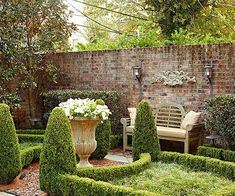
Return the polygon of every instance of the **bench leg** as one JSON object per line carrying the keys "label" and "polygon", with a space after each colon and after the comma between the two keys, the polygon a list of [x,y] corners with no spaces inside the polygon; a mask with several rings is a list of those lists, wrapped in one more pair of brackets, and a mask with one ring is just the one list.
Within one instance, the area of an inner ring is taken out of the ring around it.
{"label": "bench leg", "polygon": [[127,137],[125,132],[123,132],[123,150],[125,153],[126,149],[127,141]]}
{"label": "bench leg", "polygon": [[184,153],[189,153],[189,141],[185,141],[184,144]]}

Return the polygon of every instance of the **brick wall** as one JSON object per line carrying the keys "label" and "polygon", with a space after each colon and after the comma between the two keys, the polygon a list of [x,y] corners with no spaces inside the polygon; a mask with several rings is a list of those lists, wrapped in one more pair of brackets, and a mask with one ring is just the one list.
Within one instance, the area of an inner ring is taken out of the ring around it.
{"label": "brick wall", "polygon": [[[235,94],[235,43],[231,44],[204,45],[184,46],[174,46],[154,48],[128,49],[113,50],[80,52],[63,53],[59,53],[48,56],[46,60],[56,63],[60,68],[64,75],[63,80],[60,80],[60,83],[50,88],[70,88],[84,90],[115,90],[123,92],[126,100],[128,100],[130,106],[136,106],[137,102],[142,98],[148,99],[153,107],[157,104],[163,101],[171,101],[184,105],[187,111],[192,110],[198,111],[203,109],[204,100],[209,96],[209,84],[205,74],[204,66],[209,63],[213,64],[213,86],[215,95],[228,94]],[[155,76],[164,71],[184,71],[188,76],[196,78],[196,83],[185,83],[181,86],[166,86],[162,83],[153,83]],[[134,80],[132,74],[132,66],[142,62],[142,75],[141,84]]]}

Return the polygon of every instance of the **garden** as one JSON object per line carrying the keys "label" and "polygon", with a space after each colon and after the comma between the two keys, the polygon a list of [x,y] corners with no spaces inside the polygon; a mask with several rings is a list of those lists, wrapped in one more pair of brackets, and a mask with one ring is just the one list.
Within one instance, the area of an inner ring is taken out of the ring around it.
{"label": "garden", "polygon": [[[235,45],[234,20],[235,14],[233,1],[210,1],[206,0],[182,2],[176,1],[169,4],[164,1],[117,1],[79,0],[47,1],[26,0],[21,2],[11,1],[4,1],[0,7],[1,22],[0,35],[0,196],[24,196],[69,195],[73,196],[132,195],[149,196],[154,195],[201,196],[235,196],[235,90],[234,86],[235,76]],[[73,38],[75,31],[84,37],[80,40]],[[73,16],[86,18],[86,22],[82,22]],[[83,44],[82,39],[87,39]]]}

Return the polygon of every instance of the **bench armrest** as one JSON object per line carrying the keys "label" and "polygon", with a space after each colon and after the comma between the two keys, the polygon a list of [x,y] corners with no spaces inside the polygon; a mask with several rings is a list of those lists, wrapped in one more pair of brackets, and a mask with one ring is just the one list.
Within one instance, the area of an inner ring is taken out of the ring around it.
{"label": "bench armrest", "polygon": [[129,118],[121,118],[120,122],[121,122],[122,125],[123,123],[123,127],[129,126],[130,124],[131,119]]}
{"label": "bench armrest", "polygon": [[191,132],[198,131],[202,131],[203,130],[205,125],[203,124],[205,123],[198,123],[196,124],[188,124],[186,127],[186,131]]}

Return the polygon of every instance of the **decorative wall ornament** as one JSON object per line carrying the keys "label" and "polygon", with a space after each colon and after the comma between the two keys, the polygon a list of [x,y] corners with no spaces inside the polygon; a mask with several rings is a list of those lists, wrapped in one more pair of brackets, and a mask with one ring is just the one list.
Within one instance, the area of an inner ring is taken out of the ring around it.
{"label": "decorative wall ornament", "polygon": [[183,71],[163,71],[163,72],[159,74],[154,77],[154,82],[152,83],[160,83],[160,82],[164,84],[165,85],[174,86],[179,85],[183,85],[183,83],[194,83],[196,82],[196,78],[194,77],[189,78],[188,73],[186,73]]}

